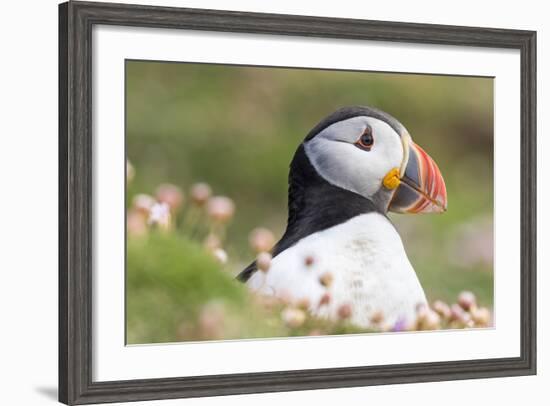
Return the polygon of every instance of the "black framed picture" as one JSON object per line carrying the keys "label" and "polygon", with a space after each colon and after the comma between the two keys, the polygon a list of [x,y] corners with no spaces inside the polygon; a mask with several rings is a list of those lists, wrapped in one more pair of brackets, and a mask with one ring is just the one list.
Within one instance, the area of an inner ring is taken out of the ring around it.
{"label": "black framed picture", "polygon": [[97,3],[69,2],[60,5],[60,401],[68,404],[172,398],[535,374],[535,322],[535,192],[535,32],[526,31]]}

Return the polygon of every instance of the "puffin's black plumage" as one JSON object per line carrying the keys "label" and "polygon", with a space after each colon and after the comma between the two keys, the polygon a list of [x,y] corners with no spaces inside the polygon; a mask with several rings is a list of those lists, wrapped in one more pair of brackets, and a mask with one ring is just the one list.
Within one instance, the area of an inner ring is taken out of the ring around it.
{"label": "puffin's black plumage", "polygon": [[[306,154],[302,143],[298,148],[290,165],[288,200],[288,219],[286,231],[271,251],[274,257],[307,236],[342,223],[358,215],[376,211],[385,214],[376,203],[356,193],[341,188],[331,184],[318,174]],[[339,109],[318,123],[305,137],[304,142],[309,141],[326,128],[332,124],[358,116],[367,116],[376,118],[385,122],[399,134],[403,131],[403,126],[395,119],[385,112],[366,106],[353,106]],[[236,277],[241,281],[246,282],[256,270],[255,260]]]}
{"label": "puffin's black plumage", "polygon": [[[288,200],[288,221],[285,233],[272,250],[273,258],[305,237],[344,222],[360,214],[377,211],[375,204],[371,201],[353,192],[340,188],[329,183],[319,175],[310,162],[304,150],[304,146],[300,145],[294,157],[290,166]],[[236,277],[243,282],[247,281],[256,270],[255,260]]]}

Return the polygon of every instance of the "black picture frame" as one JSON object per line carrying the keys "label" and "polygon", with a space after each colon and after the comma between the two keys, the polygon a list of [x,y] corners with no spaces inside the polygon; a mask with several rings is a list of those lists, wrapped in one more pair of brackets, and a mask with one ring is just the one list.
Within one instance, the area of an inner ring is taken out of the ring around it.
{"label": "black picture frame", "polygon": [[[532,31],[314,17],[99,3],[71,2],[59,4],[59,401],[68,404],[79,404],[208,396],[434,381],[526,375],[536,374],[536,32]],[[95,24],[298,36],[517,49],[521,56],[521,352],[518,358],[485,359],[376,366],[234,374],[224,375],[100,382],[92,381],[92,203],[92,35],[92,29]]]}

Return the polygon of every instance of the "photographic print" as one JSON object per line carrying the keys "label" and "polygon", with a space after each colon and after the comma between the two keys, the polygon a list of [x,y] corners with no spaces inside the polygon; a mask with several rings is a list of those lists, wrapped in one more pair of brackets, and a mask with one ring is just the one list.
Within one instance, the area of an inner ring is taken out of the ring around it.
{"label": "photographic print", "polygon": [[392,333],[493,327],[493,77],[455,76],[127,60],[125,64],[126,133],[126,344],[137,344],[370,333]]}

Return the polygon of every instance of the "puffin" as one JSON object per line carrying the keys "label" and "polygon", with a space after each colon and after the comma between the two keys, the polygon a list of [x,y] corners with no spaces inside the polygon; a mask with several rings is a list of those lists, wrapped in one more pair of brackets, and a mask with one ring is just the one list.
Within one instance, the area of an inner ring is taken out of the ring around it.
{"label": "puffin", "polygon": [[341,108],[319,122],[307,135],[298,147],[290,164],[288,180],[288,216],[286,229],[282,237],[273,247],[271,264],[267,272],[259,271],[255,260],[236,277],[258,294],[278,297],[287,301],[304,304],[314,316],[332,319],[342,318],[342,308],[352,324],[365,329],[373,328],[381,314],[385,323],[392,326],[410,323],[416,320],[417,309],[428,301],[415,271],[409,260],[399,233],[388,216],[388,212],[417,214],[422,213],[444,213],[447,209],[447,195],[444,180],[436,163],[412,138],[404,126],[388,113],[369,106],[351,106]]}

